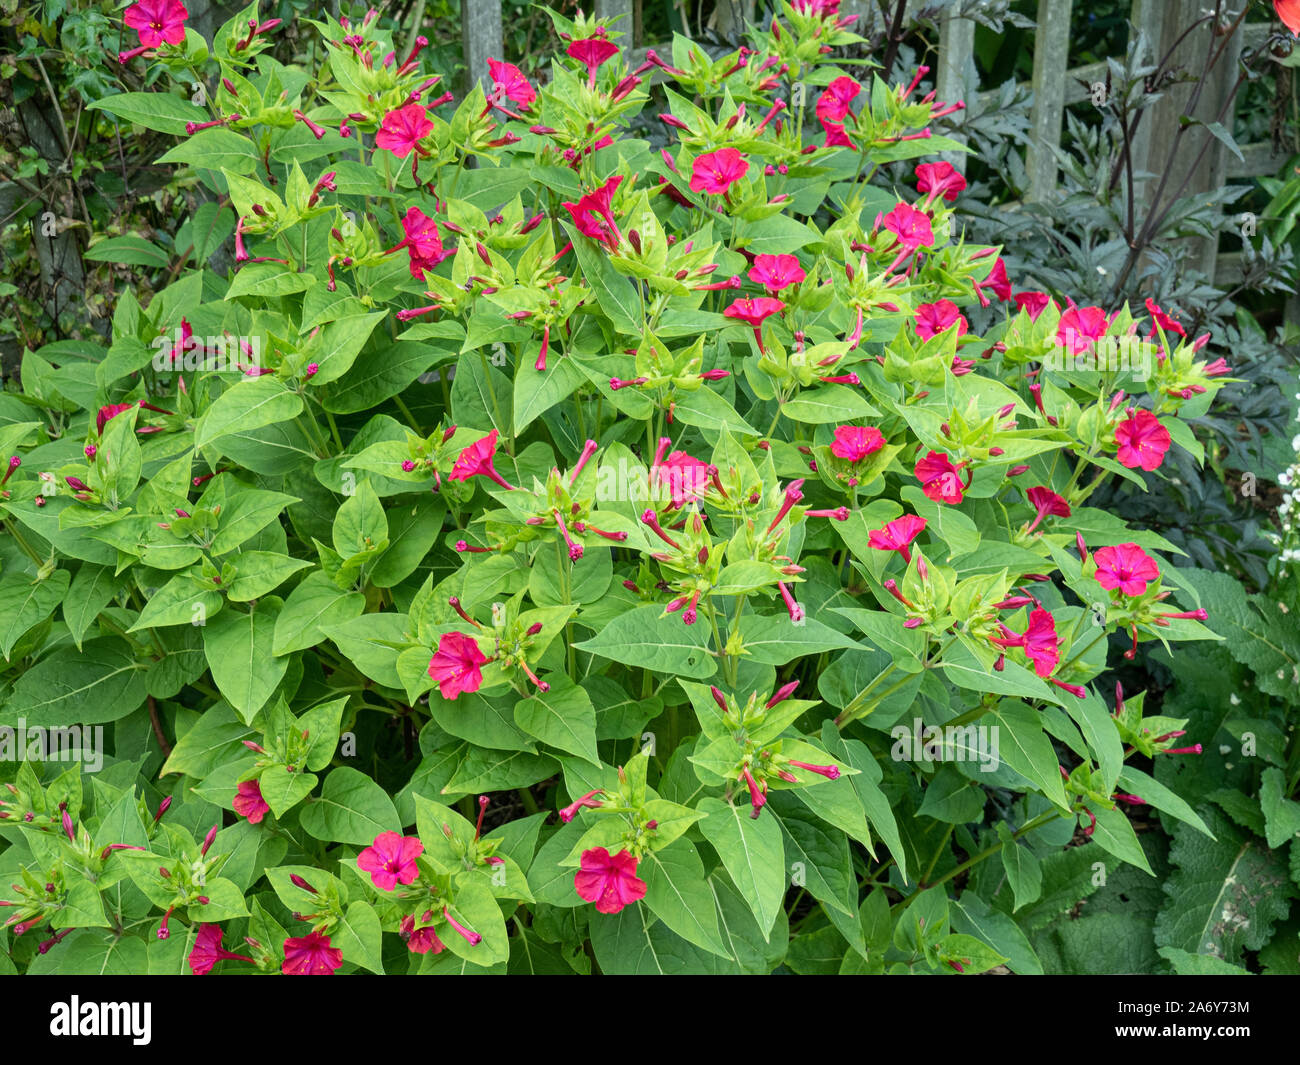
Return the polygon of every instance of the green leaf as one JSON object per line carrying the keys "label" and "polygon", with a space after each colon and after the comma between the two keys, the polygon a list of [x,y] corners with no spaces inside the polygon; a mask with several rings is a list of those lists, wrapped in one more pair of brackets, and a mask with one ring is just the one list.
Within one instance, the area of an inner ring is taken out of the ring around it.
{"label": "green leaf", "polygon": [[15,725],[20,717],[29,728],[117,721],[142,706],[146,698],[145,665],[136,659],[130,645],[117,637],[103,637],[86,642],[80,650],[70,646],[61,647],[20,675],[5,704],[0,707],[0,724]]}
{"label": "green leaf", "polygon": [[717,672],[717,664],[707,650],[709,635],[707,627],[700,625],[688,626],[683,624],[679,615],[660,616],[663,612],[659,606],[650,605],[637,608],[616,617],[592,638],[574,646],[578,649],[624,664],[695,679],[705,679]]}
{"label": "green leaf", "polygon": [[1169,859],[1175,871],[1161,885],[1168,899],[1156,919],[1155,940],[1157,947],[1173,947],[1194,954],[1212,954],[1230,963],[1240,962],[1244,951],[1259,951],[1269,940],[1275,923],[1285,918],[1291,901],[1286,861],[1282,853],[1269,850],[1250,834],[1242,831],[1217,810],[1207,807],[1200,809],[1215,838],[1211,840],[1187,825],[1175,826]]}
{"label": "green leaf", "polygon": [[669,847],[646,855],[637,870],[646,883],[645,906],[658,917],[673,931],[698,947],[723,957],[730,957],[718,931],[716,902],[705,878],[703,866],[693,845],[683,838]]}
{"label": "green leaf", "polygon": [[301,812],[301,822],[304,830],[314,838],[329,842],[339,842],[368,845],[380,834],[387,831],[401,831],[401,826],[392,800],[384,789],[369,776],[349,767],[338,767],[326,776],[320,797],[310,800]]}
{"label": "green leaf", "polygon": [[71,574],[69,570],[57,569],[46,578],[33,581],[25,574],[15,573],[0,578],[0,651],[8,662],[10,652],[22,636],[32,627],[49,616],[65,597],[71,582]]}
{"label": "green leaf", "polygon": [[120,119],[160,132],[186,137],[186,122],[202,123],[210,117],[205,110],[166,92],[133,92],[114,95],[95,101],[88,105],[88,110],[104,110]]}
{"label": "green leaf", "polygon": [[701,801],[698,808],[705,816],[699,829],[718,853],[732,881],[752,911],[764,939],[769,938],[787,888],[784,848],[780,826],[773,817],[751,818],[747,809],[709,797]]}
{"label": "green leaf", "polygon": [[296,418],[303,411],[303,399],[296,393],[291,391],[273,375],[264,375],[256,378],[240,381],[222,394],[200,417],[195,427],[194,444],[196,449],[202,448],[225,436]]}
{"label": "green leaf", "polygon": [[1003,867],[1015,896],[1015,910],[1038,899],[1042,889],[1042,871],[1038,860],[1029,849],[1018,845],[1003,822],[997,825],[999,836],[1003,841],[1001,856]]}
{"label": "green leaf", "polygon": [[751,661],[777,666],[784,665],[796,658],[842,648],[855,648],[860,646],[856,641],[807,616],[797,624],[785,614],[767,616],[747,615],[741,619],[741,634]]}
{"label": "green leaf", "polygon": [[1286,797],[1286,786],[1283,771],[1274,766],[1264,770],[1259,794],[1265,822],[1265,834],[1268,845],[1271,849],[1278,849],[1288,842],[1300,838],[1300,803]]}
{"label": "green leaf", "polygon": [[258,602],[253,610],[246,613],[237,609],[226,609],[209,620],[204,630],[204,652],[216,686],[245,722],[251,722],[254,714],[264,705],[284,676],[289,663],[287,658],[276,658],[271,651],[280,601],[272,597]]}
{"label": "green leaf", "polygon": [[350,904],[335,928],[336,945],[342,952],[343,959],[380,975],[384,974],[382,958],[382,929],[379,917],[372,905],[367,902],[357,901]]}
{"label": "green leaf", "polygon": [[1092,810],[1097,819],[1092,836],[1097,845],[1125,861],[1155,876],[1128,818],[1118,809],[1108,810],[1101,807]]}
{"label": "green leaf", "polygon": [[596,745],[596,719],[594,706],[588,693],[563,674],[551,674],[549,691],[538,691],[528,698],[517,702],[514,708],[514,721],[524,732],[553,747],[578,756],[594,765],[601,765]]}

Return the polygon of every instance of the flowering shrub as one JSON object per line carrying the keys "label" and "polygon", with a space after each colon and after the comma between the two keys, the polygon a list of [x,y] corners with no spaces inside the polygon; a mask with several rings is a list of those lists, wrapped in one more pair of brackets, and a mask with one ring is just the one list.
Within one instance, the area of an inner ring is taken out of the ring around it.
{"label": "flowering shrub", "polygon": [[[1180,719],[1149,712],[1141,693],[1100,690],[1112,634],[1131,660],[1143,645],[1214,639],[1194,587],[1169,563],[1170,543],[1086,504],[1101,483],[1159,469],[1174,446],[1203,457],[1181,418],[1205,412],[1230,370],[1157,306],[1111,313],[1016,289],[995,247],[969,245],[951,219],[965,182],[946,162],[919,162],[909,187],[871,185],[877,166],[956,148],[932,127],[958,107],[921,89],[855,81],[833,58],[857,39],[833,2],[795,0],[738,52],[713,61],[685,39],[631,68],[613,26],[552,15],[566,50],[543,85],[494,60],[486,84],[459,98],[373,23],[317,22],[323,66],[304,72],[258,56],[277,27],[250,7],[203,43],[178,0],[142,0],[125,13],[140,39],[121,61],[162,64],[180,90],[119,94],[102,108],[178,139],[164,161],[191,165],[224,199],[213,225],[234,245],[234,273],[184,272],[145,306],[123,292],[108,348],[27,353],[21,396],[3,396],[3,682],[0,724],[30,741],[75,729],[85,755],[106,723],[113,741],[97,775],[23,760],[2,807],[9,957],[31,971],[337,972],[600,971],[1041,971],[1025,932],[1074,906],[1098,868],[1151,867],[1124,810],[1144,805],[1209,834],[1197,812],[1146,770],[1201,748]],[[657,152],[629,129],[661,82],[672,146]],[[961,310],[1000,305],[1000,324],[975,336]]]}

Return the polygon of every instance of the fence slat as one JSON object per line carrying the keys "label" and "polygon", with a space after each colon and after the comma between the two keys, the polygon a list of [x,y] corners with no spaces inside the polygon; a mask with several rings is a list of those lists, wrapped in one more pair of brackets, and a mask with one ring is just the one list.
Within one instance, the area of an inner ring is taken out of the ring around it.
{"label": "fence slat", "polygon": [[[940,36],[936,78],[937,98],[947,104],[966,98],[965,74],[967,67],[973,60],[975,24],[972,20],[954,17],[950,11],[944,14],[940,27]],[[966,154],[959,152],[940,153],[942,159],[964,173]],[[959,125],[964,117],[961,112],[951,119]],[[959,133],[949,133],[953,139],[964,142]]]}
{"label": "fence slat", "polygon": [[1062,74],[1068,66],[1072,0],[1038,0],[1038,23],[1033,59],[1033,84],[1034,96],[1031,141],[1027,155],[1029,186],[1027,197],[1028,201],[1045,201],[1056,198],[1058,168],[1053,149],[1060,144],[1066,87],[1066,81]]}
{"label": "fence slat", "polygon": [[612,19],[620,16],[624,16],[613,28],[630,36],[634,36],[633,0],[594,0],[594,14],[596,18]]}
{"label": "fence slat", "polygon": [[[1135,172],[1162,173],[1177,141],[1179,150],[1164,191],[1164,204],[1182,187],[1184,196],[1204,193],[1225,183],[1227,150],[1204,129],[1192,128],[1179,138],[1180,120],[1191,99],[1191,85],[1174,85],[1146,113],[1134,145],[1133,164]],[[1132,21],[1150,40],[1155,62],[1165,55],[1192,22],[1202,14],[1203,0],[1134,0]],[[1193,116],[1205,122],[1216,122],[1236,78],[1236,68],[1244,37],[1239,29],[1207,79]],[[1172,63],[1198,73],[1205,67],[1210,48],[1218,49],[1224,39],[1201,26],[1175,50]],[[1201,270],[1213,276],[1217,241],[1203,240],[1199,249]],[[1138,197],[1143,208],[1151,202],[1159,182],[1159,177],[1139,183]],[[1231,130],[1233,112],[1230,108],[1221,121]]]}
{"label": "fence slat", "polygon": [[473,0],[462,5],[464,55],[467,69],[466,85],[469,89],[477,82],[487,82],[487,58],[504,58],[504,42],[501,0]]}

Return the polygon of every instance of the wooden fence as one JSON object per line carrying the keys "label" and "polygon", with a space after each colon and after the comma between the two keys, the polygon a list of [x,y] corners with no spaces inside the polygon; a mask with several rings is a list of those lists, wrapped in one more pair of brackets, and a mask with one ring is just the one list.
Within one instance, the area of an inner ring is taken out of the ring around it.
{"label": "wooden fence", "polygon": [[[1030,142],[1026,153],[1027,201],[1046,201],[1058,196],[1058,165],[1053,149],[1061,145],[1065,108],[1090,99],[1092,85],[1106,82],[1106,61],[1067,70],[1072,14],[1082,14],[1087,5],[1069,0],[1038,0],[1033,62]],[[1203,13],[1206,0],[1132,0],[1131,23],[1149,39],[1153,63],[1177,44],[1173,62],[1195,70],[1205,63],[1211,35],[1197,32],[1179,45],[1182,30]],[[1242,144],[1239,158],[1217,140],[1208,149],[1188,181],[1186,194],[1205,194],[1218,187],[1276,173],[1287,157],[1276,155],[1270,143]],[[949,11],[941,16],[934,66],[938,99],[948,101],[964,99],[975,82],[974,49],[976,23]],[[1269,22],[1250,22],[1237,29],[1193,110],[1194,117],[1233,129],[1233,104],[1228,103],[1242,49],[1257,47],[1271,31]],[[1163,168],[1190,99],[1191,86],[1174,86],[1144,120],[1142,136],[1136,140],[1134,166],[1138,172]],[[462,0],[465,57],[469,71],[485,72],[487,58],[503,51],[501,0]],[[753,0],[718,0],[701,21],[726,38],[763,8]],[[619,27],[630,34],[633,48],[642,48],[642,0],[590,0],[598,17],[622,16]],[[1221,254],[1215,245],[1206,241],[1201,250],[1201,270],[1225,284],[1240,276],[1240,253]],[[1184,136],[1187,162],[1198,158],[1209,132],[1199,128]],[[870,16],[876,0],[842,0],[841,13]],[[912,13],[927,7],[925,0],[908,0]],[[1144,200],[1152,191],[1138,186],[1137,197]],[[986,100],[994,98],[994,90],[979,94]],[[1187,174],[1174,174],[1173,188]],[[949,160],[961,167],[961,154]]]}

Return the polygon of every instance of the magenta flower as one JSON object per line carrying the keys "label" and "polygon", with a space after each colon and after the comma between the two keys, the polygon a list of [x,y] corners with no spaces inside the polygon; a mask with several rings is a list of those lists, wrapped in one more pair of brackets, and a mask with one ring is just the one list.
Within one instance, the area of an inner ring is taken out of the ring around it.
{"label": "magenta flower", "polygon": [[146,48],[154,48],[163,43],[176,45],[183,42],[185,35],[184,21],[188,16],[188,12],[181,0],[139,0],[127,8],[123,16],[123,23],[138,32],[141,45]]}
{"label": "magenta flower", "polygon": [[963,500],[964,487],[960,475],[961,466],[954,465],[945,454],[930,450],[926,456],[917,462],[914,471],[922,486],[924,495],[936,502],[958,504]]}
{"label": "magenta flower", "polygon": [[135,403],[106,404],[98,410],[96,419],[97,433],[102,436],[104,427],[111,419],[135,406]]}
{"label": "magenta flower", "polygon": [[646,883],[635,875],[638,862],[625,848],[612,857],[606,848],[599,847],[582,852],[580,870],[575,874],[574,883],[578,895],[586,901],[595,903],[598,912],[608,914],[618,913],[625,907],[643,898],[646,893]]}
{"label": "magenta flower", "polygon": [[433,131],[434,123],[427,117],[426,108],[417,101],[386,113],[375,137],[375,147],[388,150],[403,159],[418,147],[418,142]]}
{"label": "magenta flower", "polygon": [[536,90],[519,68],[509,63],[489,58],[488,64],[492,85],[491,97],[496,101],[509,100],[526,107],[532,104],[537,96]]}
{"label": "magenta flower", "polygon": [[836,428],[830,450],[836,456],[855,463],[880,450],[885,446],[885,439],[880,431],[872,427],[863,427],[844,425]]}
{"label": "magenta flower", "polygon": [[1156,562],[1135,543],[1126,543],[1098,548],[1092,554],[1097,567],[1095,578],[1102,587],[1108,590],[1119,589],[1122,594],[1129,597],[1139,596],[1145,593],[1149,582],[1159,579],[1160,574]]}
{"label": "magenta flower", "polygon": [[884,229],[896,236],[901,247],[911,251],[921,247],[930,247],[935,242],[930,217],[922,211],[904,203],[900,203],[880,220]]}
{"label": "magenta flower", "polygon": [[820,121],[826,136],[823,148],[843,147],[852,148],[856,147],[847,134],[844,125],[827,121],[823,119]]}
{"label": "magenta flower", "polygon": [[701,499],[709,486],[711,469],[709,465],[681,450],[670,453],[662,462],[657,462],[652,469],[654,483],[667,487],[674,508],[679,508],[690,502]]}
{"label": "magenta flower", "polygon": [[724,316],[745,322],[753,328],[761,350],[761,326],[767,318],[784,310],[785,306],[784,301],[771,297],[759,297],[755,298],[743,297],[737,299],[723,311]]}
{"label": "magenta flower", "polygon": [[1275,10],[1278,17],[1293,35],[1300,36],[1300,0],[1273,0]]}
{"label": "magenta flower", "polygon": [[194,975],[205,975],[211,972],[219,960],[239,960],[254,963],[252,958],[225,950],[221,945],[223,930],[217,924],[204,924],[199,926],[194,945],[188,957],[188,963]]}
{"label": "magenta flower", "polygon": [[995,262],[993,267],[986,279],[982,282],[975,283],[976,290],[983,302],[982,288],[991,288],[999,301],[1006,301],[1012,298],[1012,289],[1004,260],[1000,256]]}
{"label": "magenta flower", "polygon": [[1057,339],[1072,354],[1078,354],[1093,346],[1098,339],[1105,335],[1109,325],[1109,320],[1104,310],[1099,307],[1090,307],[1080,308],[1072,306],[1062,314],[1058,327]]}
{"label": "magenta flower", "polygon": [[870,531],[868,541],[870,547],[880,550],[899,551],[905,564],[911,562],[910,546],[918,535],[926,528],[927,520],[916,515],[905,515],[886,524],[882,529]]}
{"label": "magenta flower", "polygon": [[588,69],[588,85],[593,88],[598,68],[618,53],[619,49],[611,42],[600,36],[572,41],[566,50],[566,55],[583,63]]}
{"label": "magenta flower", "polygon": [[842,124],[850,112],[852,103],[861,92],[861,85],[851,77],[841,76],[832,81],[818,99],[816,106],[816,115],[823,125]]}
{"label": "magenta flower", "polygon": [[1053,616],[1049,611],[1040,608],[1032,611],[1030,617],[1023,644],[1026,655],[1034,665],[1036,675],[1041,678],[1047,678],[1054,672],[1059,662],[1059,643]]}
{"label": "magenta flower", "polygon": [[1119,461],[1128,468],[1141,468],[1146,471],[1153,471],[1160,466],[1172,443],[1171,434],[1160,423],[1155,415],[1145,410],[1130,410],[1127,418],[1118,425],[1115,431]]}
{"label": "magenta flower", "polygon": [[239,815],[246,818],[251,824],[259,824],[270,810],[269,806],[262,797],[259,781],[254,779],[240,783],[232,803],[234,811]]}
{"label": "magenta flower", "polygon": [[504,489],[513,490],[512,486],[495,470],[493,463],[498,435],[498,431],[494,429],[485,437],[463,449],[455,462],[449,479],[464,481],[476,475],[483,475]]}
{"label": "magenta flower", "polygon": [[1027,494],[1029,501],[1037,510],[1037,514],[1033,522],[1025,532],[1033,532],[1045,516],[1070,517],[1072,512],[1071,508],[1064,498],[1049,489],[1039,486],[1028,489]]}
{"label": "magenta flower", "polygon": [[621,241],[621,235],[612,211],[612,198],[622,181],[622,176],[614,175],[601,188],[583,195],[576,203],[565,202],[561,203],[570,213],[579,232],[606,245],[612,251],[617,250]]}
{"label": "magenta flower", "polygon": [[417,837],[405,837],[394,831],[387,831],[377,836],[372,844],[361,852],[357,859],[358,868],[371,874],[374,885],[383,891],[392,891],[397,883],[409,885],[418,877],[416,858],[425,850],[422,843]]}
{"label": "magenta flower", "polygon": [[1175,319],[1165,312],[1152,299],[1147,298],[1145,302],[1148,312],[1151,316],[1153,324],[1149,336],[1157,336],[1156,325],[1167,334],[1186,337],[1186,332],[1183,326]]}
{"label": "magenta flower", "polygon": [[945,298],[936,302],[919,306],[914,316],[918,335],[923,340],[928,340],[946,331],[956,324],[958,337],[965,335],[968,329],[968,323],[955,303]]}
{"label": "magenta flower", "polygon": [[922,163],[916,167],[917,190],[920,194],[927,195],[927,204],[940,196],[950,203],[955,202],[959,193],[967,188],[967,182],[963,175],[947,162]]}
{"label": "magenta flower", "polygon": [[436,681],[443,699],[454,700],[460,693],[477,691],[482,683],[481,666],[490,660],[482,654],[474,637],[458,632],[452,632],[441,635],[437,652],[432,656],[428,668],[428,675]]}
{"label": "magenta flower", "polygon": [[1014,294],[1014,301],[1019,309],[1027,312],[1031,319],[1035,321],[1046,307],[1052,303],[1050,296],[1045,292],[1037,291],[1025,291]]}
{"label": "magenta flower", "polygon": [[692,191],[713,194],[726,194],[733,184],[744,177],[748,171],[750,165],[735,148],[722,148],[700,156],[694,160],[690,185]]}
{"label": "magenta flower", "polygon": [[804,281],[806,274],[796,256],[787,254],[757,254],[748,275],[750,280],[764,287],[769,293],[776,294],[786,288]]}
{"label": "magenta flower", "polygon": [[282,966],[282,973],[286,975],[332,975],[343,963],[341,949],[330,947],[330,937],[314,931],[305,936],[286,939],[284,945],[285,960]]}
{"label": "magenta flower", "polygon": [[442,244],[438,225],[435,220],[425,215],[417,207],[411,206],[402,219],[404,237],[398,244],[386,250],[385,254],[390,254],[402,248],[408,250],[410,274],[418,280],[424,280],[424,271],[434,269],[442,261],[455,253],[453,249],[445,249]]}

